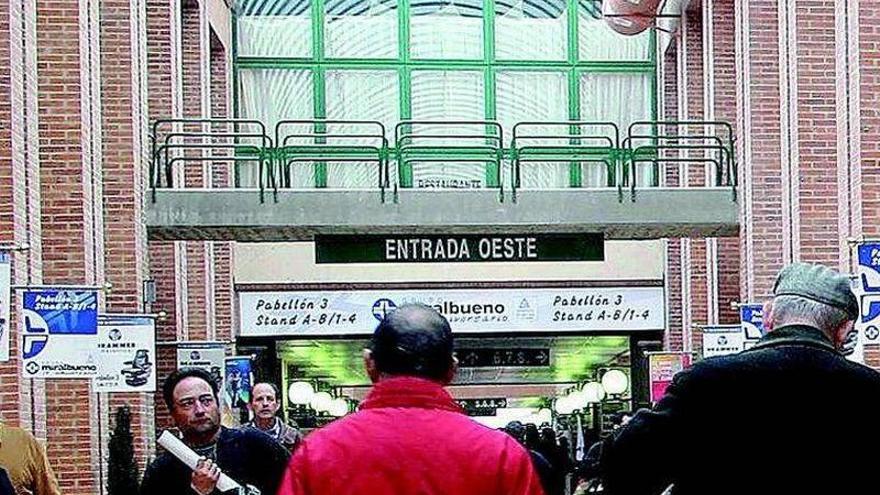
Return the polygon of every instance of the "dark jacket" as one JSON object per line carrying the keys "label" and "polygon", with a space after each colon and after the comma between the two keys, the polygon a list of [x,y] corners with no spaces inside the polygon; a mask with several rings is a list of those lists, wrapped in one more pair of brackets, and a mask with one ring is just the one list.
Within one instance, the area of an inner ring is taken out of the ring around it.
{"label": "dark jacket", "polygon": [[544,495],[539,479],[526,450],[507,434],[485,427],[468,418],[439,383],[413,377],[396,377],[381,380],[373,386],[359,411],[313,432],[303,440],[293,457],[278,495]]}
{"label": "dark jacket", "polygon": [[655,409],[639,411],[630,423],[603,446],[600,466],[607,494],[658,494],[671,483],[677,495],[842,494],[877,493],[877,450],[880,446],[880,373],[845,359],[819,330],[804,326],[785,326],[768,333],[756,347],[736,355],[705,359],[677,376]]}
{"label": "dark jacket", "polygon": [[[216,462],[224,473],[240,484],[249,484],[260,490],[263,495],[275,495],[290,455],[283,447],[267,435],[250,428],[232,429],[222,427],[217,441]],[[140,491],[140,495],[196,495],[191,488],[192,470],[168,452],[163,452],[146,469]]]}

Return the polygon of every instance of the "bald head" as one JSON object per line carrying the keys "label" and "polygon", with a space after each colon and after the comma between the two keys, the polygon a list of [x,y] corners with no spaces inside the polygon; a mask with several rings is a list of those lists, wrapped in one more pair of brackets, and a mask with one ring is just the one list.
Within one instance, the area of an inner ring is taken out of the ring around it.
{"label": "bald head", "polygon": [[421,304],[407,304],[388,314],[378,326],[371,339],[370,347],[373,362],[377,372],[388,375],[400,375],[421,377],[439,381],[448,381],[454,368],[453,347],[453,339],[449,323],[444,317],[431,307]]}

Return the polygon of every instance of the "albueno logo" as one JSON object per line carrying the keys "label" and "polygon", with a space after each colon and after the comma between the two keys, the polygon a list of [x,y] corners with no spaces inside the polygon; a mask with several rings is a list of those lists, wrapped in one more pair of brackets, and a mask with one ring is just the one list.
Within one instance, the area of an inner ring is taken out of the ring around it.
{"label": "albueno logo", "polygon": [[42,371],[82,371],[97,372],[97,366],[92,364],[80,365],[75,365],[64,363],[59,364],[42,364],[41,367]]}
{"label": "albueno logo", "polygon": [[451,301],[444,301],[443,303],[431,305],[432,307],[442,314],[447,315],[495,315],[505,313],[506,309],[503,304],[457,304]]}

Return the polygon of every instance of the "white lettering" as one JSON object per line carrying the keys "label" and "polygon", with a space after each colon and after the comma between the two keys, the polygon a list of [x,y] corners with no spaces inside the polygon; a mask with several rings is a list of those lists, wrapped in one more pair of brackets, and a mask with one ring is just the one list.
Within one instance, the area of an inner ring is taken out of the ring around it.
{"label": "white lettering", "polygon": [[396,243],[394,239],[386,239],[385,246],[385,260],[397,260],[397,250],[395,249]]}

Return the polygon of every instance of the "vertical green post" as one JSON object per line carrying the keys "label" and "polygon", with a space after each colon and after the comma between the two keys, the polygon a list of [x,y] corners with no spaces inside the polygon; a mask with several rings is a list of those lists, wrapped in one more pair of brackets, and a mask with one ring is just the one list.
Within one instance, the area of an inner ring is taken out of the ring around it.
{"label": "vertical green post", "polygon": [[[399,73],[399,84],[400,106],[399,111],[401,120],[412,119],[412,111],[411,56],[410,21],[410,0],[398,0],[399,11],[398,16],[398,35],[399,51],[398,55],[400,64]],[[401,187],[408,188],[413,187],[413,173],[411,163],[403,164],[398,161],[398,179]],[[397,142],[391,144],[396,150]]]}
{"label": "vertical green post", "polygon": [[[233,8],[232,15],[232,24],[231,28],[232,34],[231,46],[232,66],[232,118],[240,118],[240,112],[239,101],[240,97],[239,78],[239,70],[237,66],[238,52],[238,41],[237,36],[238,22],[238,17]],[[237,160],[232,162],[233,172],[233,187],[240,187],[240,173]]]}
{"label": "vertical green post", "polygon": [[[324,0],[312,0],[312,20],[313,54],[316,63],[313,74],[313,88],[314,100],[313,109],[314,117],[318,119],[326,118],[325,69],[322,64],[325,58],[324,35],[324,23],[325,11]],[[327,169],[326,162],[314,162],[315,188],[327,188]],[[326,132],[325,126],[316,126],[315,132]],[[320,144],[326,141],[317,137],[316,142]]]}
{"label": "vertical green post", "polygon": [[[651,94],[650,97],[651,101],[650,106],[651,120],[655,122],[658,120],[659,103],[658,102],[658,86],[657,88],[659,64],[657,62],[657,31],[652,29],[650,33],[649,44],[649,49],[650,59],[653,65],[653,70],[651,74],[650,90]],[[651,185],[657,187],[660,182],[660,167],[659,163],[655,163],[652,170],[653,176],[651,181]],[[656,136],[658,132],[657,124],[653,124],[653,134]]]}
{"label": "vertical green post", "polygon": [[[569,107],[568,116],[570,120],[580,120],[580,114],[579,73],[577,67],[579,56],[578,21],[579,11],[578,0],[567,0],[568,27],[567,60],[569,65],[568,78],[568,95]],[[569,175],[570,187],[582,187],[582,163],[572,162],[569,167]],[[573,125],[569,132],[580,133],[580,127]]]}
{"label": "vertical green post", "polygon": [[[495,50],[495,15],[494,0],[483,0],[483,41],[484,83],[484,113],[486,120],[493,120],[497,119],[496,94],[496,74],[494,68],[496,55]],[[501,186],[497,179],[499,169],[502,165],[504,159],[499,159],[499,161],[487,163],[485,169],[485,186],[492,188]],[[505,143],[501,143],[502,148]]]}

